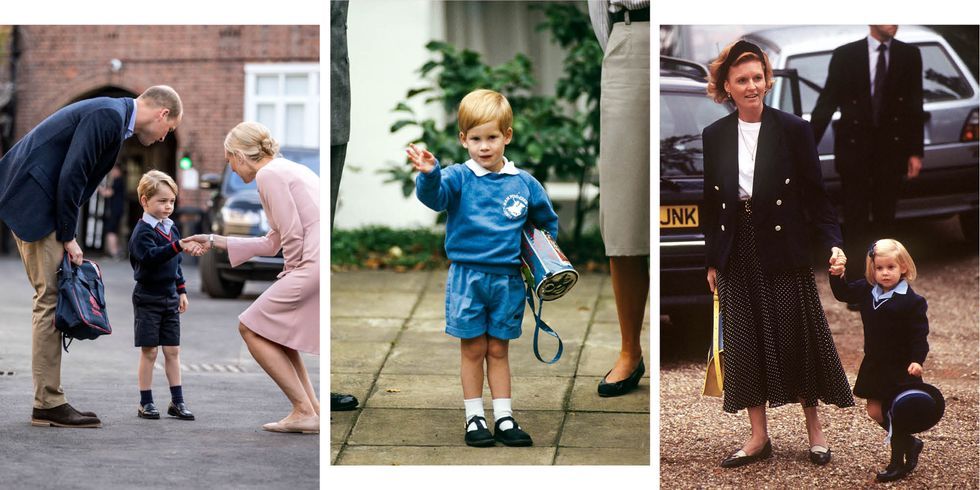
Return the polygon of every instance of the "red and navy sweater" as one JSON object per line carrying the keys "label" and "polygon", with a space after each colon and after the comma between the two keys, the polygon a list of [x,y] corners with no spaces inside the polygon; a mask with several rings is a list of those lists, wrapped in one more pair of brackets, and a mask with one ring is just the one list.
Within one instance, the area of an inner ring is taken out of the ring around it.
{"label": "red and navy sweater", "polygon": [[163,294],[182,294],[186,293],[185,283],[181,268],[181,254],[182,248],[179,242],[181,238],[176,226],[171,226],[169,235],[164,234],[162,230],[153,228],[148,223],[141,219],[136,225],[132,232],[129,244],[130,261],[134,271],[134,278],[138,284],[146,290]]}

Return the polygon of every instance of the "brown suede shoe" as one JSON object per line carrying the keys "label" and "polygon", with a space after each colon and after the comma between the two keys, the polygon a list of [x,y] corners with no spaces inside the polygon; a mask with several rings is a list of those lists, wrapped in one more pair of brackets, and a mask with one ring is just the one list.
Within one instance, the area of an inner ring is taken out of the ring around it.
{"label": "brown suede shoe", "polygon": [[43,409],[33,408],[31,423],[34,426],[50,427],[83,428],[97,428],[101,427],[101,422],[96,416],[87,416],[80,413],[68,404],[64,404],[50,409]]}

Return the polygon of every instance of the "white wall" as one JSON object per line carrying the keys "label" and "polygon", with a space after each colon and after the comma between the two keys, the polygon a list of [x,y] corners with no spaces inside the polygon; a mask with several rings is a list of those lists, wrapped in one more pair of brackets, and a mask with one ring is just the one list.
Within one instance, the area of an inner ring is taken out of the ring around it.
{"label": "white wall", "polygon": [[[351,84],[351,131],[344,172],[339,192],[335,228],[348,229],[372,225],[382,225],[399,228],[430,226],[435,223],[435,213],[425,207],[412,195],[407,198],[402,197],[400,185],[383,183],[386,176],[376,173],[392,162],[405,162],[404,146],[415,136],[412,129],[404,129],[394,134],[388,133],[391,124],[402,117],[390,111],[403,99],[408,90],[422,85],[417,69],[430,58],[424,44],[433,39],[444,39],[445,22],[442,2],[426,0],[359,0],[350,2],[348,16],[348,42]],[[420,105],[415,105],[416,114],[437,116],[431,107],[427,113]]]}

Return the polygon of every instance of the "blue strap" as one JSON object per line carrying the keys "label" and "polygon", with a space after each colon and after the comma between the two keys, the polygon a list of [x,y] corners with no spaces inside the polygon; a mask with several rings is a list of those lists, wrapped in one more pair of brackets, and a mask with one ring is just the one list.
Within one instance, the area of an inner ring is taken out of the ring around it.
{"label": "blue strap", "polygon": [[[530,307],[535,319],[535,329],[533,339],[533,353],[539,361],[548,364],[553,364],[559,360],[563,352],[563,344],[558,334],[540,318],[543,305],[543,300],[539,299],[537,311],[535,310],[532,290],[529,283],[526,288],[526,298],[527,302]],[[547,334],[554,337],[558,342],[558,347],[554,356],[550,361],[546,361],[541,357],[538,346],[539,338],[539,331],[543,331]]]}

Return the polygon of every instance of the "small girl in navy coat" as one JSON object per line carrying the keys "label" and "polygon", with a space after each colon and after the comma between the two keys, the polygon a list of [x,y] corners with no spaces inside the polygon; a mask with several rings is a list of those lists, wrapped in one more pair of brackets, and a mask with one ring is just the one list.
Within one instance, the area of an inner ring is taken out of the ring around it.
{"label": "small girl in navy coat", "polygon": [[[914,292],[909,283],[916,279],[916,267],[909,253],[901,243],[892,239],[883,239],[873,243],[866,260],[865,278],[850,282],[845,282],[842,265],[831,267],[830,284],[835,298],[843,302],[860,304],[864,333],[864,349],[865,353],[854,388],[854,395],[867,399],[867,414],[887,431],[890,427],[888,412],[891,402],[890,398],[899,386],[922,381],[923,364],[929,350],[927,336],[929,331],[926,300]],[[895,434],[891,440],[891,461],[885,472],[879,474],[879,481],[884,474],[907,473],[913,469],[923,445],[922,441],[908,434]]]}
{"label": "small girl in navy coat", "polygon": [[160,414],[153,402],[151,386],[153,370],[159,346],[163,346],[166,376],[170,385],[171,399],[167,414],[183,420],[195,420],[183,399],[180,375],[179,346],[180,342],[180,325],[179,314],[186,311],[188,304],[185,286],[180,264],[182,250],[200,256],[204,251],[196,242],[181,239],[177,228],[169,217],[173,210],[178,188],[173,179],[163,172],[153,170],[143,175],[138,184],[138,196],[145,213],[133,229],[129,244],[130,261],[134,271],[135,286],[133,291],[135,343],[141,350],[138,373],[140,395],[139,418],[160,419]]}

